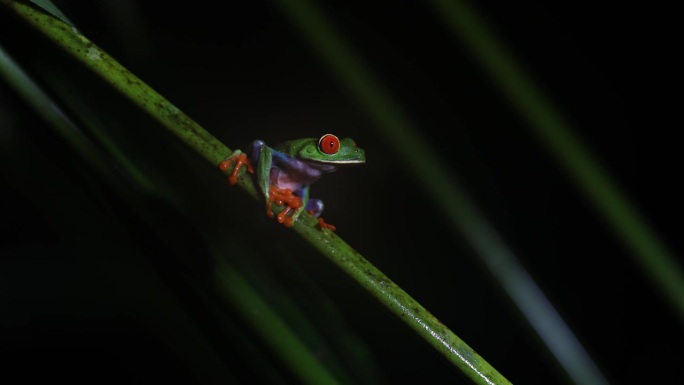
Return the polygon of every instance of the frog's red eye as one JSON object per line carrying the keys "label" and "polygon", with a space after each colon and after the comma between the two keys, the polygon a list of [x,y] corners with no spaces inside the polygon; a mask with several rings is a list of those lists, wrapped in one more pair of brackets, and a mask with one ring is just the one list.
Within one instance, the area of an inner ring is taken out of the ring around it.
{"label": "frog's red eye", "polygon": [[326,154],[332,155],[338,153],[340,146],[340,141],[335,135],[331,134],[326,134],[321,137],[318,145],[320,150]]}

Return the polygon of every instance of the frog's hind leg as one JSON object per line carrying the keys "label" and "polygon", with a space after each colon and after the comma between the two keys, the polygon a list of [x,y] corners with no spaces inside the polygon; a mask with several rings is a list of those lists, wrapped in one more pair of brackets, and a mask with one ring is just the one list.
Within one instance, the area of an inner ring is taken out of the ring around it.
{"label": "frog's hind leg", "polygon": [[295,191],[295,195],[300,196],[302,199],[304,206],[304,210],[316,218],[320,215],[323,210],[324,206],[322,201],[318,199],[309,199],[309,186],[303,186],[303,187]]}
{"label": "frog's hind leg", "polygon": [[324,205],[321,199],[309,199],[306,204],[305,209],[308,212],[315,217],[318,218],[321,214],[324,208]]}
{"label": "frog's hind leg", "polygon": [[327,229],[333,231],[337,228],[333,225],[325,222],[320,216],[323,210],[324,206],[322,201],[318,199],[309,199],[306,204],[305,208],[307,212],[308,212],[313,216],[318,219],[319,226],[323,229]]}
{"label": "frog's hind leg", "polygon": [[304,202],[304,210],[314,217],[318,219],[319,227],[322,229],[327,229],[333,231],[337,228],[334,225],[326,223],[320,216],[324,208],[323,200],[317,199],[309,199],[309,190],[308,185],[301,190],[297,192],[301,195]]}

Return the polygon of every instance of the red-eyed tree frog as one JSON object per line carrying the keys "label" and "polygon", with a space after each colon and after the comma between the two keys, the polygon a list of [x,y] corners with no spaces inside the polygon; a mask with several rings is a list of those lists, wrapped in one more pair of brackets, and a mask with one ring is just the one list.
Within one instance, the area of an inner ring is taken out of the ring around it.
{"label": "red-eyed tree frog", "polygon": [[340,139],[332,134],[326,134],[319,138],[308,138],[288,141],[272,147],[267,146],[263,140],[256,140],[251,143],[246,153],[237,150],[218,165],[221,170],[226,171],[234,165],[228,179],[230,184],[236,184],[241,167],[246,166],[249,173],[253,174],[256,164],[256,183],[266,202],[266,214],[273,218],[272,203],[285,207],[277,216],[277,221],[289,228],[302,212],[301,208],[317,218],[321,228],[335,230],[334,226],[325,222],[320,216],[324,206],[320,199],[309,199],[309,186],[324,174],[335,171],[341,166],[360,164],[365,163],[365,151],[359,148],[351,138]]}

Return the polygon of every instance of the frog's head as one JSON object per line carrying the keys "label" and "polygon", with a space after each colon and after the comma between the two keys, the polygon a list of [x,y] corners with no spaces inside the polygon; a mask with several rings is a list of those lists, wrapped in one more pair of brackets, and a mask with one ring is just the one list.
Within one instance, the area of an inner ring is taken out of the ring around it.
{"label": "frog's head", "polygon": [[360,164],[365,162],[365,154],[364,150],[357,146],[355,142],[350,138],[345,138],[341,140],[336,136],[332,134],[324,134],[320,139],[310,138],[299,141],[293,146],[292,150],[294,156],[300,159],[335,165],[346,165]]}

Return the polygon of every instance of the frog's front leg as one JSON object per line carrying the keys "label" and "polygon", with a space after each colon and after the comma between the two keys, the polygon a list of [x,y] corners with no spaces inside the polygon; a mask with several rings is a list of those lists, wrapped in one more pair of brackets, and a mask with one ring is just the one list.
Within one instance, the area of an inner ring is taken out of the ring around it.
{"label": "frog's front leg", "polygon": [[238,182],[237,181],[241,167],[246,165],[248,173],[254,173],[254,170],[250,160],[247,155],[238,149],[234,151],[231,155],[219,163],[219,169],[223,171],[227,171],[233,164],[233,168],[228,178],[229,184],[234,185]]}

